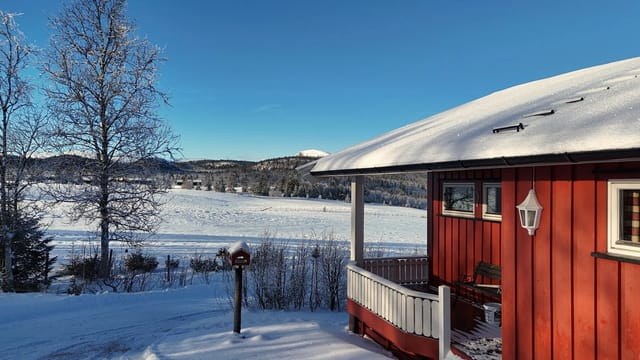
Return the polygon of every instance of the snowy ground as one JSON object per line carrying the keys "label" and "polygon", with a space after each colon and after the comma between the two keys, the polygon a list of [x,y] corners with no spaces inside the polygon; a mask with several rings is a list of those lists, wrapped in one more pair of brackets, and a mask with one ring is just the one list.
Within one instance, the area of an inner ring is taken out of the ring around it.
{"label": "snowy ground", "polygon": [[243,311],[241,337],[233,333],[233,313],[230,302],[219,281],[214,281],[210,286],[200,285],[184,288],[140,293],[87,295],[75,296],[22,294],[14,295],[0,294],[0,345],[3,359],[267,359],[385,359],[391,356],[372,342],[346,331],[346,313],[305,312]]}
{"label": "snowy ground", "polygon": [[[184,288],[158,289],[141,293],[101,293],[94,295],[71,296],[59,294],[0,294],[0,358],[5,359],[296,359],[386,359],[392,356],[373,342],[347,332],[347,313],[261,311],[244,309],[242,317],[242,336],[233,335],[233,313],[230,299],[229,280],[219,272],[206,284],[197,282]],[[242,239],[250,245],[259,241],[266,234],[291,242],[316,241],[330,233],[335,239],[347,241],[350,233],[349,204],[331,201],[265,198],[199,191],[173,190],[168,195],[164,221],[160,232],[145,248],[145,252],[163,256],[186,257],[197,253],[214,254],[221,247]],[[426,213],[420,210],[381,206],[366,206],[365,233],[370,245],[386,255],[425,253]],[[63,263],[71,250],[90,249],[96,244],[86,242],[92,225],[68,223],[60,210],[53,210],[48,218],[50,233],[56,236],[56,254]],[[124,252],[125,246],[114,244],[115,253]]]}
{"label": "snowy ground", "polygon": [[[263,197],[202,191],[173,189],[164,197],[165,204],[163,215],[163,220],[159,233],[146,244],[144,251],[159,256],[186,257],[193,256],[196,252],[204,254],[215,254],[219,248],[227,246],[242,239],[250,245],[258,243],[267,235],[293,244],[303,242],[313,243],[330,235],[336,240],[348,242],[350,238],[350,204],[337,201]],[[426,253],[426,210],[375,205],[366,205],[365,210],[365,246],[387,256]],[[51,224],[48,232],[57,236],[55,254],[64,261],[71,251],[89,251],[97,246],[96,242],[87,241],[90,237],[96,238],[88,231],[95,230],[95,226],[87,225],[83,222],[70,223],[64,215],[63,206],[52,210],[46,221]],[[121,255],[128,246],[112,242],[115,257]]]}

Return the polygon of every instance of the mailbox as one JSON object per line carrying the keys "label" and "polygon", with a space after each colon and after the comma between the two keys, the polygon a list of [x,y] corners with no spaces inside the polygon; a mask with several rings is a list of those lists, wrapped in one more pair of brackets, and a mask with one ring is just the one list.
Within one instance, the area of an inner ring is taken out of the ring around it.
{"label": "mailbox", "polygon": [[248,245],[242,241],[238,241],[232,245],[229,249],[229,261],[232,266],[246,266],[250,264],[250,251]]}
{"label": "mailbox", "polygon": [[231,265],[235,267],[235,284],[234,307],[234,333],[240,334],[241,328],[241,322],[242,292],[243,266],[248,266],[250,263],[250,251],[248,245],[242,241],[238,241],[229,248],[229,253],[228,258]]}

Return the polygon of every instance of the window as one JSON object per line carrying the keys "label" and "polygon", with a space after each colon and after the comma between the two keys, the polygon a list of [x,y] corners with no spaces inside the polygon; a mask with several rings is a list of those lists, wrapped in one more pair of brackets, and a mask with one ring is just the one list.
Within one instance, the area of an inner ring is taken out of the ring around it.
{"label": "window", "polygon": [[483,192],[482,215],[484,219],[495,220],[501,220],[501,183],[483,183]]}
{"label": "window", "polygon": [[608,186],[608,252],[621,255],[640,256],[640,180],[610,180]]}
{"label": "window", "polygon": [[475,192],[475,187],[473,183],[445,183],[443,186],[443,214],[467,217],[474,217]]}

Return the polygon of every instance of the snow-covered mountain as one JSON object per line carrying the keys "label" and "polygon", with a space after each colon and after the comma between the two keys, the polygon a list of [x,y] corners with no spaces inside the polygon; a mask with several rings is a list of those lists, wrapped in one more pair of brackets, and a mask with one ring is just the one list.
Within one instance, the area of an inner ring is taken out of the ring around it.
{"label": "snow-covered mountain", "polygon": [[329,155],[329,153],[321,150],[313,149],[309,149],[298,152],[295,156],[296,156],[319,158]]}

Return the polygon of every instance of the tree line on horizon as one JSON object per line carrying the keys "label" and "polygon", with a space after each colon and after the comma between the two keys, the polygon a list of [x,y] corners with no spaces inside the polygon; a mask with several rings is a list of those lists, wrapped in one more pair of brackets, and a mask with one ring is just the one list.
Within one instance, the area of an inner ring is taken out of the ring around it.
{"label": "tree line on horizon", "polygon": [[[165,172],[170,174],[165,181],[170,185],[185,188],[223,192],[243,192],[262,196],[289,197],[350,201],[350,179],[345,177],[312,177],[308,171],[299,170],[300,167],[316,159],[315,158],[300,156],[293,156],[265,160],[257,162],[220,160],[203,160],[178,163],[175,167],[167,168]],[[422,209],[426,209],[426,188],[427,178],[425,173],[404,174],[369,176],[365,178],[365,202]]]}

